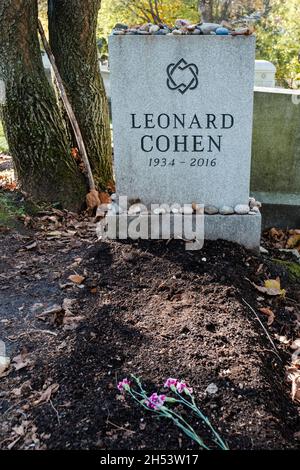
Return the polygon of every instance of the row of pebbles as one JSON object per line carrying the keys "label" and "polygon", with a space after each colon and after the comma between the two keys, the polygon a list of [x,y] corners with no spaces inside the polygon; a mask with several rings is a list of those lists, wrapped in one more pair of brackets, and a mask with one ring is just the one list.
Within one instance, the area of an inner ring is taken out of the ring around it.
{"label": "row of pebbles", "polygon": [[205,23],[193,24],[189,21],[184,19],[177,19],[174,27],[170,27],[167,25],[162,23],[158,24],[148,23],[138,26],[129,27],[128,25],[119,23],[115,25],[112,34],[117,35],[173,35],[229,35],[236,36],[239,35],[250,35],[253,33],[253,29],[247,26],[246,27],[234,28],[228,21],[223,21],[219,24],[215,23]]}
{"label": "row of pebbles", "polygon": [[[234,207],[227,206],[217,207],[210,205],[203,206],[195,203],[182,206],[178,205],[173,205],[171,208],[167,205],[163,204],[153,210],[154,215],[161,215],[169,213],[190,215],[195,214],[199,214],[214,215],[218,214],[225,215],[231,215],[235,214],[242,215],[257,215],[260,211],[261,203],[253,198],[249,198],[249,204],[239,204]],[[107,209],[110,214],[116,214],[127,213],[132,216],[144,213],[143,208],[140,204],[134,204],[126,211],[122,210],[119,206],[114,195],[113,196],[113,202],[107,205]]]}

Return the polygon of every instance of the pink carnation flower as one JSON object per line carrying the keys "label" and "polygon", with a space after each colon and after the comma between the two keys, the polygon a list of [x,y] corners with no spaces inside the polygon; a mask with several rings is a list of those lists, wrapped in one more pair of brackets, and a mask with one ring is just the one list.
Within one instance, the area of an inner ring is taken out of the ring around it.
{"label": "pink carnation flower", "polygon": [[183,393],[183,392],[187,394],[187,395],[191,395],[193,393],[193,389],[189,387],[188,387],[186,383],[181,381],[182,382],[178,382],[176,386],[177,390],[179,393]]}
{"label": "pink carnation flower", "polygon": [[131,383],[127,378],[125,378],[120,382],[119,383],[117,387],[120,390],[118,391],[123,391],[129,388]]}
{"label": "pink carnation flower", "polygon": [[175,386],[176,388],[178,381],[178,379],[172,378],[168,378],[164,385],[165,388],[172,388],[170,387]]}
{"label": "pink carnation flower", "polygon": [[158,395],[157,393],[153,393],[146,402],[146,406],[151,409],[157,410],[163,406],[166,399],[166,396],[164,395]]}

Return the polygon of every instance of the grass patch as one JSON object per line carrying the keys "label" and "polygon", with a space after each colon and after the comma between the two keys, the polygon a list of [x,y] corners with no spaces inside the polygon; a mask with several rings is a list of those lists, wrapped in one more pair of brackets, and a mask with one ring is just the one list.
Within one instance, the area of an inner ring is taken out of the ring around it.
{"label": "grass patch", "polygon": [[7,226],[11,227],[15,225],[17,219],[25,214],[24,207],[15,201],[14,201],[12,197],[6,194],[0,193],[0,226]]}
{"label": "grass patch", "polygon": [[1,121],[0,122],[0,153],[8,153],[8,146],[4,133],[3,127]]}

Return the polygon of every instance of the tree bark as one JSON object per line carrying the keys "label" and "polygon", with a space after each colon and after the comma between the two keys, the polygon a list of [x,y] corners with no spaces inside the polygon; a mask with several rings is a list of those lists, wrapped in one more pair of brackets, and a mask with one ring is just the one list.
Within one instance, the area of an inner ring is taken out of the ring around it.
{"label": "tree bark", "polygon": [[19,181],[22,187],[36,202],[59,203],[68,209],[77,210],[81,208],[86,194],[86,181],[71,156],[71,148],[65,124],[56,101],[55,94],[48,82],[43,68],[37,30],[38,26],[37,0],[0,0],[0,79],[4,80],[6,91],[6,100],[2,110],[10,151],[13,157]]}
{"label": "tree bark", "polygon": [[110,130],[108,104],[103,82],[99,69],[98,54],[96,44],[96,27],[101,0],[52,0],[48,0],[49,34],[50,45],[56,60],[56,63],[79,124],[96,184],[100,189],[105,190],[109,182],[113,180]]}

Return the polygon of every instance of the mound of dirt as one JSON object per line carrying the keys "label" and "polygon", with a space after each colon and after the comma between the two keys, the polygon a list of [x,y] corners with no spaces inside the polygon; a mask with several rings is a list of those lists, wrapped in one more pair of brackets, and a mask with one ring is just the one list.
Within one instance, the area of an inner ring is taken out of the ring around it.
{"label": "mound of dirt", "polygon": [[[299,409],[291,398],[290,384],[286,383],[286,367],[292,355],[288,344],[297,337],[297,320],[300,299],[299,284],[292,282],[283,266],[274,263],[269,256],[255,256],[235,245],[224,242],[208,243],[200,252],[186,252],[182,242],[92,242],[88,239],[40,238],[36,245],[26,245],[30,241],[12,234],[3,238],[4,256],[1,279],[1,335],[11,357],[21,352],[21,360],[28,364],[18,370],[14,366],[8,375],[0,380],[1,448],[80,449],[195,449],[196,445],[169,422],[160,420],[122,396],[116,388],[117,382],[132,373],[141,377],[149,393],[158,390],[168,377],[183,378],[193,387],[198,404],[232,449],[282,449],[299,447]],[[252,284],[262,285],[265,279],[278,277],[287,291],[286,298],[263,296]],[[267,325],[268,317],[258,311],[263,307],[272,309],[276,317],[272,325]],[[196,420],[192,422],[202,437],[211,443],[211,438]],[[70,274],[81,276],[79,283],[69,281]],[[213,395],[207,392],[207,386],[215,384]],[[276,340],[276,336],[287,338],[287,342]],[[259,317],[260,321],[245,301],[253,308]]]}

